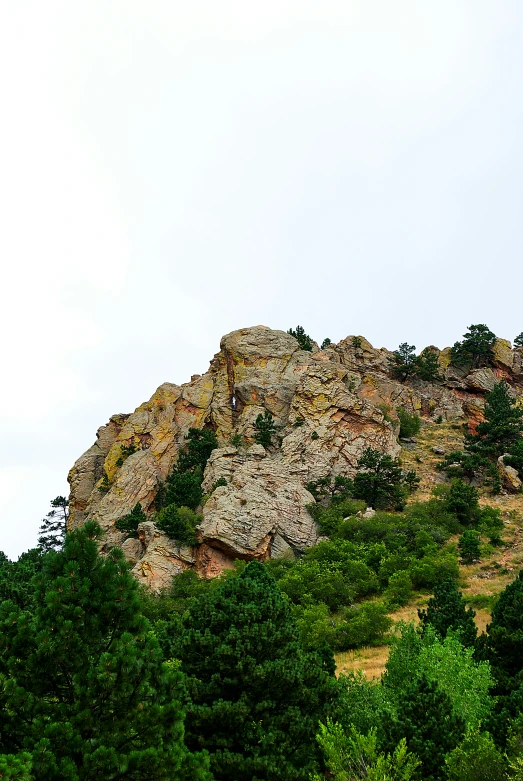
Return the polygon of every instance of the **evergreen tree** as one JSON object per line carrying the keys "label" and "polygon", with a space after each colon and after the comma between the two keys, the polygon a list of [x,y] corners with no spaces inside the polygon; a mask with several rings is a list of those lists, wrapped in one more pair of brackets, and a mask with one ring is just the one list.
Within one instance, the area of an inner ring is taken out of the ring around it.
{"label": "evergreen tree", "polygon": [[415,374],[421,379],[432,382],[444,379],[443,378],[439,368],[438,353],[429,348],[425,348],[418,357],[415,369]]}
{"label": "evergreen tree", "polygon": [[268,410],[265,410],[262,416],[261,412],[257,417],[254,426],[255,431],[254,438],[255,442],[266,448],[270,447],[272,443],[272,439],[276,432],[277,428],[271,414]]}
{"label": "evergreen tree", "polygon": [[287,332],[287,333],[294,337],[298,342],[301,349],[307,351],[312,351],[313,344],[313,340],[309,335],[305,333],[303,326],[298,325],[294,331],[291,327]]}
{"label": "evergreen tree", "polygon": [[464,564],[471,564],[476,560],[480,560],[480,537],[478,533],[469,529],[464,532],[460,537],[458,541],[458,547],[461,557],[461,559]]}
{"label": "evergreen tree", "polygon": [[409,376],[414,375],[416,368],[418,359],[415,353],[415,346],[406,342],[399,345],[398,349],[392,352],[392,356],[388,359],[393,376],[398,377],[403,383],[407,380]]}
{"label": "evergreen tree", "polygon": [[51,510],[43,520],[40,527],[38,541],[39,546],[44,553],[50,550],[61,550],[65,540],[67,520],[69,516],[69,500],[62,496],[58,496],[51,501]]}
{"label": "evergreen tree", "polygon": [[452,362],[457,365],[470,363],[475,369],[487,364],[492,355],[492,348],[496,340],[495,334],[484,324],[476,324],[468,327],[468,333],[464,334],[463,341],[455,343],[451,350],[451,354]]}
{"label": "evergreen tree", "polygon": [[33,777],[31,773],[32,761],[31,755],[26,751],[16,755],[0,755],[0,778],[4,781],[33,781]]}
{"label": "evergreen tree", "polygon": [[492,612],[492,621],[487,627],[488,640],[487,641],[488,657],[491,663],[494,673],[504,688],[509,690],[515,687],[512,681],[523,669],[523,570],[520,570],[518,577],[503,590]]}
{"label": "evergreen tree", "polygon": [[430,623],[441,637],[445,638],[450,630],[459,631],[461,640],[465,646],[473,646],[477,636],[477,628],[474,621],[475,612],[471,607],[467,608],[464,600],[454,581],[449,579],[442,582],[435,587],[433,597],[429,600],[427,610],[417,611],[423,632]]}
{"label": "evergreen tree", "polygon": [[332,343],[330,338],[325,338],[322,343],[321,345],[321,349],[323,350],[325,349],[332,344]]}
{"label": "evergreen tree", "polygon": [[21,554],[18,560],[14,562],[9,561],[3,552],[0,556],[0,603],[9,599],[22,610],[31,609],[34,603],[34,595],[33,578],[42,568],[44,557],[40,548],[35,548]]}
{"label": "evergreen tree", "polygon": [[353,493],[355,498],[365,500],[368,505],[376,509],[395,509],[402,508],[408,495],[417,485],[419,481],[414,471],[405,471],[400,468],[398,460],[373,448],[367,447],[358,462],[358,472],[354,479]]}
{"label": "evergreen tree", "polygon": [[32,755],[34,781],[109,781],[119,779],[139,780],[206,777],[199,758],[188,755],[183,745],[182,679],[180,673],[162,663],[160,648],[139,608],[138,585],[129,572],[121,550],[114,548],[103,559],[97,549],[102,529],[91,521],[68,535],[62,552],[46,554],[42,571],[34,578],[35,604],[33,614],[22,611],[10,601],[0,605],[0,705],[0,752],[13,755],[25,750]]}
{"label": "evergreen tree", "polygon": [[514,347],[517,348],[523,347],[523,332],[522,332],[517,336],[515,337],[514,342]]}
{"label": "evergreen tree", "polygon": [[180,451],[176,466],[178,472],[182,472],[199,468],[203,474],[209,457],[214,449],[218,447],[217,437],[213,430],[209,429],[203,429],[189,428],[186,438],[187,445]]}
{"label": "evergreen tree", "polygon": [[507,452],[520,441],[523,435],[523,408],[516,405],[509,392],[509,385],[503,381],[496,384],[492,391],[486,394],[484,412],[485,420],[478,424],[476,434],[466,436],[466,449],[472,452],[476,452],[487,457],[496,458]]}
{"label": "evergreen tree", "polygon": [[479,497],[479,493],[475,487],[464,483],[460,478],[456,478],[451,481],[450,488],[444,499],[444,509],[448,512],[453,513],[461,524],[468,525],[475,523],[479,518],[481,512],[478,501]]}
{"label": "evergreen tree", "polygon": [[393,716],[385,712],[383,725],[385,737],[381,749],[392,752],[402,739],[406,740],[407,749],[416,755],[421,762],[423,781],[434,781],[445,778],[444,760],[446,754],[453,750],[463,736],[465,729],[464,721],[454,714],[450,698],[435,683],[430,681],[423,674],[416,677],[404,691],[398,704],[397,713]]}
{"label": "evergreen tree", "polygon": [[187,679],[190,701],[187,712],[186,741],[191,750],[207,749],[210,753],[211,767],[216,781],[250,781],[254,780],[289,781],[308,780],[315,767],[314,739],[318,722],[324,715],[335,690],[335,679],[324,670],[324,664],[316,654],[305,652],[300,645],[290,606],[264,567],[256,561],[250,563],[239,577],[227,580],[216,589],[198,598],[190,605],[185,617],[185,627],[177,655]]}
{"label": "evergreen tree", "polygon": [[144,512],[140,503],[138,502],[130,513],[116,520],[115,524],[115,528],[121,531],[133,533],[137,531],[139,524],[147,521],[147,517]]}

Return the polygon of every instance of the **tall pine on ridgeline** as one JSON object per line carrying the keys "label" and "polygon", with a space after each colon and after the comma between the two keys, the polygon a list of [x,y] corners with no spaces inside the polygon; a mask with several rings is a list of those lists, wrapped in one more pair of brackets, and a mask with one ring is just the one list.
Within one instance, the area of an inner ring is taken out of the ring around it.
{"label": "tall pine on ridgeline", "polygon": [[186,721],[186,743],[192,751],[207,750],[210,754],[211,768],[216,781],[263,781],[308,781],[316,766],[315,737],[319,722],[326,714],[335,690],[335,681],[316,654],[305,652],[300,644],[289,604],[264,566],[255,561],[249,564],[239,578],[227,580],[223,585],[194,601],[188,610],[177,656],[181,659],[181,669],[186,674],[190,699]]}
{"label": "tall pine on ridgeline", "polygon": [[31,753],[33,781],[92,781],[207,778],[202,758],[190,755],[183,745],[183,713],[180,702],[184,695],[181,674],[162,662],[161,650],[141,612],[137,586],[118,547],[102,558],[96,541],[102,537],[99,525],[89,522],[67,536],[63,551],[46,553],[42,571],[33,579],[35,595],[33,611],[24,611],[12,602],[3,602],[0,608],[0,754],[17,755],[24,751]]}

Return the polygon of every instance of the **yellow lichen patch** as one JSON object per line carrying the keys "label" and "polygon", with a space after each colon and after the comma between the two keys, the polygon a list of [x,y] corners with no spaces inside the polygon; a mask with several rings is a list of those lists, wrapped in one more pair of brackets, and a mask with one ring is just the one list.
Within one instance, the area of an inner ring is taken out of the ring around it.
{"label": "yellow lichen patch", "polygon": [[441,368],[445,369],[450,365],[451,361],[451,347],[447,347],[440,351],[438,358],[438,362]]}
{"label": "yellow lichen patch", "polygon": [[512,368],[514,359],[514,355],[509,341],[507,340],[497,338],[492,349],[494,360],[508,368]]}

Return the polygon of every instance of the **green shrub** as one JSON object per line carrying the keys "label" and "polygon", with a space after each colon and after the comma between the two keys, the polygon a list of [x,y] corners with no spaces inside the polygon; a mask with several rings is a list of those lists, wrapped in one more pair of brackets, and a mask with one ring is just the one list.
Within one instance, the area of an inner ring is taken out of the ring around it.
{"label": "green shrub", "polygon": [[480,560],[480,537],[478,533],[470,529],[465,531],[458,541],[458,548],[460,552],[462,562],[466,564],[471,564],[476,560]]}
{"label": "green shrub", "polygon": [[174,504],[170,504],[161,510],[158,514],[156,521],[156,525],[170,537],[183,544],[191,546],[196,545],[198,542],[196,531],[196,526],[202,521],[202,516],[195,514],[192,508],[182,506],[180,507]]}
{"label": "green shrub", "polygon": [[375,449],[367,447],[358,462],[358,472],[354,479],[354,497],[365,500],[368,505],[376,509],[400,509],[404,506],[406,498],[416,487],[419,481],[414,471],[401,470],[398,460]]}
{"label": "green shrub", "polygon": [[408,571],[404,570],[398,570],[391,575],[385,593],[388,609],[394,609],[406,605],[412,594],[412,581]]}
{"label": "green shrub", "polygon": [[443,551],[438,551],[434,556],[425,556],[420,560],[414,562],[408,570],[415,588],[424,589],[430,589],[439,583],[449,578],[456,579],[459,577],[459,567],[456,553],[453,550],[447,549]]}
{"label": "green shrub", "polygon": [[325,349],[332,344],[332,343],[330,338],[325,338],[322,343],[321,345],[321,349],[323,350]]}
{"label": "green shrub", "polygon": [[450,489],[444,501],[445,509],[455,515],[461,524],[466,525],[474,524],[479,519],[480,511],[478,500],[479,494],[476,488],[463,482],[460,478],[456,478],[451,481]]}
{"label": "green shrub", "polygon": [[396,409],[397,414],[400,421],[400,427],[399,436],[402,438],[409,438],[415,436],[420,430],[421,423],[419,415],[415,414],[410,414],[404,407],[398,406]]}
{"label": "green shrub", "polygon": [[461,743],[448,754],[445,759],[445,764],[448,781],[503,781],[508,780],[506,761],[495,745],[491,735],[487,732],[468,731]]}
{"label": "green shrub", "polygon": [[134,453],[139,449],[137,445],[133,442],[128,445],[120,445],[120,455],[115,463],[116,466],[121,467],[126,459],[127,458]]}
{"label": "green shrub", "polygon": [[231,435],[230,440],[230,444],[234,447],[238,448],[242,446],[243,444],[243,438],[239,433],[235,433]]}
{"label": "green shrub", "polygon": [[381,603],[367,602],[346,612],[344,621],[337,625],[333,643],[335,650],[344,650],[372,645],[382,645],[385,641],[386,635],[393,623],[392,619],[386,615],[387,607]]}
{"label": "green shrub", "polygon": [[203,497],[203,492],[201,488],[202,476],[201,468],[195,468],[194,471],[173,471],[167,478],[164,504],[167,506],[171,505],[188,507],[193,510],[199,505]]}
{"label": "green shrub", "polygon": [[115,528],[120,531],[135,533],[140,523],[147,521],[147,517],[144,512],[140,503],[137,503],[131,512],[115,521]]}
{"label": "green shrub", "polygon": [[227,480],[225,477],[220,477],[213,483],[211,489],[210,493],[212,493],[219,487],[224,487],[228,485]]}

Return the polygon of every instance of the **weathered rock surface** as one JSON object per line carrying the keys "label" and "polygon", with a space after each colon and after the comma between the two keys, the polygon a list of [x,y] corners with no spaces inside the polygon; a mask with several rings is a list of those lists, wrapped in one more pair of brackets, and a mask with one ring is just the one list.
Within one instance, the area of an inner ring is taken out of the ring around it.
{"label": "weathered rock surface", "polygon": [[504,463],[505,455],[498,457],[498,470],[503,488],[504,488],[510,493],[518,493],[520,490],[523,484],[516,469]]}
{"label": "weathered rock surface", "polygon": [[[498,339],[493,369],[462,370],[451,366],[449,350],[437,351],[444,378],[435,384],[411,378],[406,384],[392,378],[388,350],[374,348],[362,337],[349,337],[323,350],[303,351],[291,335],[261,326],[237,330],[223,337],[208,372],[181,386],[165,383],[132,414],[116,415],[98,431],[96,443],[79,458],[68,475],[71,487],[69,529],[83,523],[88,516],[98,521],[104,530],[106,546],[121,544],[137,578],[152,588],[162,588],[176,574],[189,566],[209,577],[232,565],[234,558],[266,558],[303,550],[318,541],[317,529],[306,507],[313,499],[305,487],[308,482],[328,474],[352,476],[364,448],[371,446],[396,457],[399,452],[397,406],[419,414],[428,421],[466,419],[473,428],[482,418],[484,392],[505,376],[521,392],[523,349],[510,350],[510,344]],[[154,497],[175,463],[189,428],[211,427],[216,433],[220,447],[210,457],[204,477],[204,490],[209,492],[218,478],[225,477],[228,484],[213,491],[204,505],[199,533],[202,542],[193,550],[179,546],[154,526]],[[265,409],[272,413],[281,443],[267,450],[253,443],[254,421]],[[130,512],[139,501],[151,521],[141,525],[138,540],[115,530],[114,521]],[[230,447],[231,435],[242,438],[243,447]]]}

